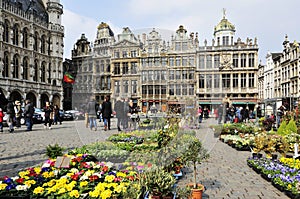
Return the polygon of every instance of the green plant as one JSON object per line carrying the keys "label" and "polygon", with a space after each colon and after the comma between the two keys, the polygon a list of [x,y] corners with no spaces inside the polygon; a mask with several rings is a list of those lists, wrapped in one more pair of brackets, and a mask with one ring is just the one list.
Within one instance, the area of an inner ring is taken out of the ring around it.
{"label": "green plant", "polygon": [[52,159],[54,159],[58,157],[58,156],[62,156],[63,155],[63,151],[66,149],[60,146],[56,143],[55,145],[48,145],[46,149],[46,156],[47,156]]}
{"label": "green plant", "polygon": [[278,134],[281,135],[285,135],[285,131],[287,124],[285,120],[283,120],[281,124],[280,125],[280,126],[277,131]]}
{"label": "green plant", "polygon": [[202,145],[201,141],[199,140],[195,137],[193,137],[188,144],[188,147],[186,151],[183,156],[183,157],[185,161],[189,166],[190,163],[193,167],[193,186],[195,190],[197,187],[197,164],[201,164],[203,160],[204,160],[210,157],[207,151]]}
{"label": "green plant", "polygon": [[191,192],[191,188],[187,186],[183,187],[181,187],[177,186],[175,190],[176,194],[176,199],[186,199],[190,198]]}
{"label": "green plant", "polygon": [[176,180],[172,173],[166,172],[163,168],[159,167],[152,167],[152,168],[145,172],[141,174],[142,183],[150,194],[155,195],[161,195],[166,196],[172,194],[173,187],[176,181]]}

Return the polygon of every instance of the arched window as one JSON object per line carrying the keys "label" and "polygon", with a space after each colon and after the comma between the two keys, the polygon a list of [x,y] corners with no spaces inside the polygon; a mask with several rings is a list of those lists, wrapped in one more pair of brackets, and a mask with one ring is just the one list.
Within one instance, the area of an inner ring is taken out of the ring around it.
{"label": "arched window", "polygon": [[5,20],[4,26],[3,39],[4,42],[9,42],[9,25],[10,25],[8,21],[9,20]]}
{"label": "arched window", "polygon": [[38,51],[38,45],[39,47],[38,40],[39,36],[37,32],[36,31],[33,37],[34,41],[33,48],[35,51]]}
{"label": "arched window", "polygon": [[41,66],[41,82],[47,82],[45,81],[46,79],[46,64],[44,61]]}
{"label": "arched window", "polygon": [[23,35],[22,34],[23,38],[22,42],[23,48],[28,48],[28,29],[26,28],[24,28],[22,33]]}
{"label": "arched window", "polygon": [[12,63],[13,71],[13,78],[19,78],[19,60],[18,55],[14,55],[13,60],[13,65]]}
{"label": "arched window", "polygon": [[15,24],[13,28],[13,45],[17,45],[18,47],[19,43],[19,31],[18,24]]}
{"label": "arched window", "polygon": [[38,80],[38,62],[36,59],[34,63],[34,68],[33,81],[37,82]]}
{"label": "arched window", "polygon": [[26,56],[23,60],[23,78],[24,80],[28,80],[28,74],[29,68],[28,59]]}
{"label": "arched window", "polygon": [[46,38],[44,34],[41,38],[41,53],[45,53],[46,49]]}
{"label": "arched window", "polygon": [[9,77],[9,56],[7,52],[5,52],[4,55],[4,61],[3,65],[4,63],[4,67],[3,74],[2,72],[3,77]]}

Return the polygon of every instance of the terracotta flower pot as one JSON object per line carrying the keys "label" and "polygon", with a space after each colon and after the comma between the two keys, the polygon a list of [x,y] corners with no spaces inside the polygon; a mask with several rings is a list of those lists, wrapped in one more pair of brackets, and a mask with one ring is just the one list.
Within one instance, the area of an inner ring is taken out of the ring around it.
{"label": "terracotta flower pot", "polygon": [[200,184],[197,184],[197,188],[194,188],[193,183],[191,183],[188,185],[191,189],[192,193],[190,197],[188,198],[191,199],[202,199],[202,194],[204,190],[204,185]]}

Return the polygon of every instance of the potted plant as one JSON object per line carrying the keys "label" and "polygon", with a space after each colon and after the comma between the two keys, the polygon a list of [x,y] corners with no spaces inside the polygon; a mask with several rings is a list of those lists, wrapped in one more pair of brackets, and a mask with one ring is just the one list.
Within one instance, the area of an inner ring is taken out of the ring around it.
{"label": "potted plant", "polygon": [[176,183],[176,179],[174,178],[173,174],[166,171],[162,168],[153,166],[155,167],[151,168],[147,171],[141,174],[142,184],[146,189],[147,193],[148,192],[152,199],[157,198],[155,199],[167,198],[172,195],[173,195],[172,191],[173,191],[174,184]]}
{"label": "potted plant", "polygon": [[185,162],[193,167],[193,183],[189,185],[191,187],[192,193],[192,198],[195,199],[201,199],[202,197],[202,193],[204,189],[204,186],[201,184],[197,183],[197,164],[201,164],[203,160],[207,159],[209,156],[208,152],[207,151],[202,145],[201,141],[199,141],[196,137],[192,137],[192,135],[189,142],[188,148],[184,155]]}

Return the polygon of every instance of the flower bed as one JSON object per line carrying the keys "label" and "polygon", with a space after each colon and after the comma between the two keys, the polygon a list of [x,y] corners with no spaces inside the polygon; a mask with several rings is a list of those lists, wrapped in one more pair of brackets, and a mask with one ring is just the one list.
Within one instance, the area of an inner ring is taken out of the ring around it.
{"label": "flower bed", "polygon": [[248,158],[247,163],[253,170],[262,175],[262,177],[271,182],[275,187],[281,191],[287,192],[288,195],[293,198],[300,198],[300,169],[299,171],[300,164],[299,160],[295,160],[291,158],[280,158],[280,160],[273,160],[265,158]]}
{"label": "flower bed", "polygon": [[67,156],[71,158],[69,166],[66,168],[56,168],[55,166],[56,160],[48,160],[40,167],[29,168],[23,171],[19,172],[19,176],[11,177],[6,176],[0,180],[0,196],[4,196],[6,197],[20,195],[26,195],[31,197],[58,198],[81,198],[87,195],[91,198],[110,198],[113,196],[118,197],[122,197],[131,183],[137,181],[138,172],[144,167],[141,165],[118,165],[118,169],[112,164],[106,164],[102,162],[85,161],[90,157],[87,155],[78,155],[76,156]]}

